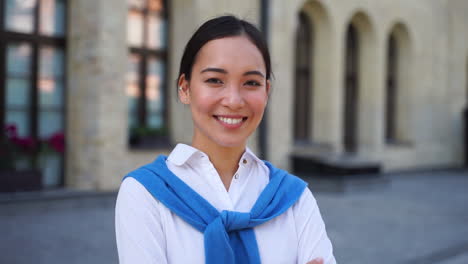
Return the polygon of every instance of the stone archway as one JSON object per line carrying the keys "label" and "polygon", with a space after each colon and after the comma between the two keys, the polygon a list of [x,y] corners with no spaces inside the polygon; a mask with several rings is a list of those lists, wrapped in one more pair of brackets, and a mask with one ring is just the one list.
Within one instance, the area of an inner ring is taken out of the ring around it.
{"label": "stone archway", "polygon": [[377,144],[375,138],[372,136],[377,128],[378,119],[374,117],[376,113],[368,111],[374,107],[374,99],[377,95],[375,87],[376,81],[375,67],[376,49],[376,38],[373,27],[367,15],[364,12],[360,11],[354,14],[349,21],[345,32],[344,77],[343,81],[342,128],[342,148],[345,153],[359,153],[362,147],[372,148]]}
{"label": "stone archway", "polygon": [[359,76],[359,42],[357,30],[353,24],[349,24],[346,35],[346,49],[345,62],[344,109],[344,121],[343,125],[344,129],[343,138],[343,143],[345,152],[355,152],[357,148],[358,112],[358,98]]}
{"label": "stone archway", "polygon": [[294,112],[294,140],[295,144],[304,144],[308,142],[311,137],[311,126],[313,122],[310,117],[313,106],[311,101],[310,94],[313,93],[313,87],[312,83],[313,77],[313,64],[310,59],[312,57],[313,49],[313,26],[307,15],[301,11],[298,16],[298,27],[296,33],[295,66],[295,79]]}
{"label": "stone archway", "polygon": [[410,131],[411,121],[411,104],[413,97],[411,91],[411,47],[409,34],[405,25],[401,23],[396,23],[391,29],[387,41],[386,73],[385,112],[385,140],[387,144],[396,143],[407,143],[411,141]]}
{"label": "stone archway", "polygon": [[[333,62],[335,58],[333,50],[337,48],[336,42],[332,41],[333,32],[328,14],[327,1],[317,0],[293,0],[289,1],[271,1],[271,16],[279,19],[272,19],[268,26],[269,30],[269,46],[272,57],[272,64],[275,70],[274,87],[283,87],[274,91],[274,95],[269,100],[268,119],[269,129],[268,146],[270,146],[269,159],[280,166],[286,167],[290,165],[288,155],[298,149],[295,145],[294,125],[295,106],[295,60],[296,34],[298,27],[298,14],[302,11],[306,14],[313,27],[313,45],[309,58],[309,65],[320,65],[320,67],[309,67],[313,77],[309,82],[309,88],[313,87],[313,93],[309,89],[308,132],[307,142],[318,142],[335,143],[338,136],[335,129],[336,111],[332,108],[336,105],[333,95],[333,89],[339,87],[333,83]],[[307,144],[306,149],[313,148],[315,144]]]}
{"label": "stone archway", "polygon": [[[294,135],[295,143],[328,143],[333,142],[332,135],[332,130],[334,129],[329,121],[333,119],[330,115],[334,114],[332,98],[332,92],[330,88],[331,70],[330,56],[329,55],[332,44],[331,35],[332,30],[329,16],[325,6],[319,1],[318,0],[306,1],[299,9],[298,13],[302,17],[298,21],[302,21],[306,22],[308,43],[303,45],[308,47],[307,52],[302,52],[303,56],[300,57],[302,71],[307,77],[300,80],[296,78],[295,83],[295,99],[294,103],[295,113],[301,113],[302,125],[303,133],[300,138],[297,132],[298,125],[296,121],[294,128],[296,129]],[[306,102],[307,106],[303,107],[296,104],[300,96],[304,96],[300,100]],[[299,91],[298,82],[302,82],[301,86],[306,87],[306,91]],[[301,28],[301,23],[298,23],[297,28]],[[295,66],[297,76],[298,65]],[[298,116],[295,114],[294,118],[297,120]],[[296,49],[296,55],[298,55],[298,49]],[[299,61],[299,57],[295,62]]]}

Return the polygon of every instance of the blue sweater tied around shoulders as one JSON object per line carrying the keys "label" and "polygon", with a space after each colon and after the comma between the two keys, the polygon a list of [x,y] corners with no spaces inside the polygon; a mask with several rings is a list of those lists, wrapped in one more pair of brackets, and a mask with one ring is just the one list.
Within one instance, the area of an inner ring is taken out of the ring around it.
{"label": "blue sweater tied around shoulders", "polygon": [[224,210],[220,212],[169,170],[166,164],[167,157],[161,155],[153,162],[130,173],[124,177],[133,177],[139,182],[158,200],[179,217],[204,234],[205,259],[207,264],[222,263],[232,264],[261,263],[256,239],[253,227],[266,222],[283,213],[299,199],[307,184],[300,179],[280,169],[274,167],[268,162],[264,162],[270,171],[269,182],[260,195],[250,212],[237,212]]}

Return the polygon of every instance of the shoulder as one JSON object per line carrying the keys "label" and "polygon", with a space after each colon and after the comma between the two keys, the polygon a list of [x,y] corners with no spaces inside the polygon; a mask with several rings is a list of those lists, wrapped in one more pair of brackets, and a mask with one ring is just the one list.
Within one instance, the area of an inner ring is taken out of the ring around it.
{"label": "shoulder", "polygon": [[286,171],[275,167],[267,161],[265,161],[265,165],[269,168],[270,172],[276,174],[284,175],[281,185],[282,185],[288,189],[297,189],[302,190],[301,194],[293,205],[291,209],[292,209],[296,218],[298,217],[300,218],[305,217],[310,214],[316,212],[318,208],[316,200],[312,193],[308,187],[308,183],[299,177],[290,173]]}
{"label": "shoulder", "polygon": [[274,182],[274,185],[279,185],[279,189],[283,190],[291,195],[293,192],[296,199],[295,204],[307,189],[307,182],[296,176],[282,169],[276,167],[267,161],[265,161],[265,165],[268,167],[270,174],[270,183]]}
{"label": "shoulder", "polygon": [[315,198],[309,188],[305,188],[301,196],[297,202],[294,206],[293,209],[298,210],[309,209],[314,209],[317,207],[317,203]]}
{"label": "shoulder", "polygon": [[115,224],[116,240],[119,258],[120,263],[154,263],[155,258],[162,262],[160,263],[165,263],[165,247],[164,218],[166,214],[159,201],[152,197],[145,187],[135,179],[131,177],[126,177],[121,184],[117,198],[115,212]]}
{"label": "shoulder", "polygon": [[146,189],[135,177],[131,176],[126,176],[122,182],[119,189],[118,195],[127,197],[128,196],[132,196],[140,198],[144,198],[145,196],[150,195],[148,191]]}
{"label": "shoulder", "polygon": [[296,203],[292,206],[292,210],[296,223],[298,230],[302,230],[309,225],[318,227],[323,225],[323,221],[321,217],[321,213],[316,200],[313,194],[309,188],[305,188],[305,189],[301,196]]}
{"label": "shoulder", "polygon": [[121,184],[118,194],[116,204],[116,214],[125,214],[128,212],[135,213],[140,215],[149,214],[156,212],[159,206],[159,201],[155,199],[141,183],[132,177],[126,177]]}

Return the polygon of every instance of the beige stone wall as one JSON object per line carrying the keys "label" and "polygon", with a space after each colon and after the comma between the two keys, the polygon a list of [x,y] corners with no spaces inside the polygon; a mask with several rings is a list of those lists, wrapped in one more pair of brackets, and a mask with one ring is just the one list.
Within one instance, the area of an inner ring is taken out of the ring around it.
{"label": "beige stone wall", "polygon": [[124,80],[126,69],[126,58],[125,34],[122,30],[126,24],[125,20],[120,19],[126,15],[124,0],[114,1],[109,0],[97,1],[87,0],[83,1],[70,1],[69,30],[67,56],[68,83],[67,100],[67,149],[66,172],[66,186],[83,189],[107,189],[118,184],[119,176],[122,172],[120,165],[125,158],[123,150],[126,146],[127,130],[126,123],[127,113],[126,98],[124,92]]}
{"label": "beige stone wall", "polygon": [[[463,68],[467,48],[465,32],[468,25],[464,14],[468,11],[466,1],[404,0],[373,1],[367,0],[331,1],[278,1],[271,1],[270,42],[276,79],[270,118],[269,139],[272,161],[280,166],[288,168],[289,155],[294,148],[292,141],[292,110],[294,87],[293,73],[294,65],[294,37],[298,12],[301,8],[311,16],[315,30],[315,56],[311,59],[315,65],[314,78],[313,117],[315,121],[312,141],[330,147],[332,153],[342,153],[343,96],[345,40],[347,25],[352,22],[357,28],[360,36],[361,52],[358,122],[358,156],[380,160],[387,171],[425,167],[455,166],[461,163],[461,126],[460,111],[466,100],[466,89],[462,84],[466,78]],[[405,63],[400,70],[400,86],[405,88],[400,94],[398,117],[400,128],[398,132],[403,144],[389,145],[384,140],[386,49],[388,36],[392,30],[398,30],[401,44],[405,46],[403,59]]]}

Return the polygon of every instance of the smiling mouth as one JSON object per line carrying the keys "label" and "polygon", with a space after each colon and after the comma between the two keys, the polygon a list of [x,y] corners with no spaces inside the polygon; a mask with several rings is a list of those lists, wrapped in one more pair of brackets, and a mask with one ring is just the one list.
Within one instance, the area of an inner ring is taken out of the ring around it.
{"label": "smiling mouth", "polygon": [[237,125],[241,123],[246,120],[247,120],[247,117],[235,117],[237,118],[229,117],[217,116],[215,115],[214,117],[223,123],[230,125]]}

